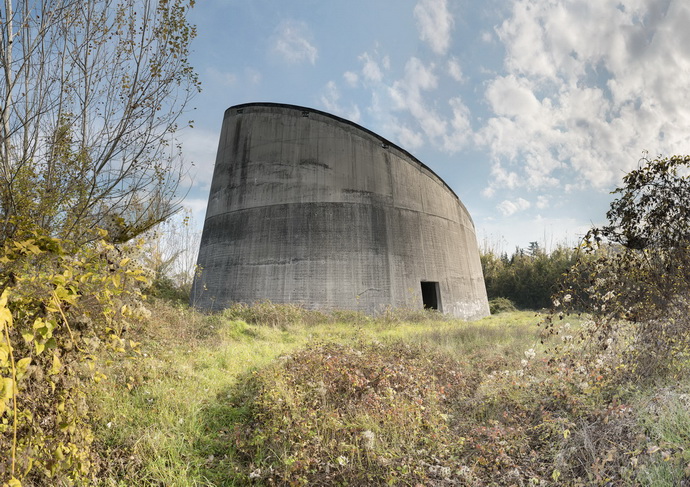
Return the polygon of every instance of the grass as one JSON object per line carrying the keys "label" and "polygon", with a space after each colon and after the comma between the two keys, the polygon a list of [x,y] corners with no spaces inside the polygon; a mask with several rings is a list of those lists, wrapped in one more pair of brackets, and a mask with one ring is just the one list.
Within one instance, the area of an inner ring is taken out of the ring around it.
{"label": "grass", "polygon": [[399,340],[440,349],[459,359],[490,347],[497,357],[519,360],[524,350],[534,347],[537,340],[534,313],[514,313],[490,317],[473,323],[464,323],[429,314],[413,324],[388,315],[375,320],[358,315],[344,313],[330,317],[322,316],[322,321],[305,325],[297,315],[288,322],[266,326],[237,319],[235,311],[208,317],[184,308],[172,309],[161,303],[153,305],[153,319],[131,332],[140,344],[140,355],[124,360],[113,357],[106,373],[108,377],[93,394],[98,420],[95,426],[99,443],[108,456],[117,460],[107,467],[103,485],[175,485],[179,486],[224,485],[220,479],[233,467],[233,450],[219,445],[227,442],[233,425],[243,419],[243,411],[226,404],[238,377],[265,366],[288,354],[314,343],[352,344],[358,342],[391,343]]}
{"label": "grass", "polygon": [[648,438],[647,452],[651,455],[651,461],[641,476],[647,485],[654,486],[680,485],[690,474],[690,396],[687,392],[670,389],[664,389],[645,401],[641,420]]}
{"label": "grass", "polygon": [[130,339],[140,342],[138,355],[109,357],[106,378],[94,387],[91,398],[98,451],[106,459],[98,482],[104,486],[225,486],[255,484],[354,485],[442,485],[451,478],[459,485],[603,485],[613,479],[625,485],[676,485],[688,475],[690,420],[685,395],[673,391],[662,397],[647,390],[624,394],[605,384],[595,370],[584,367],[573,358],[554,361],[545,356],[538,325],[541,317],[533,312],[506,312],[471,323],[448,319],[439,314],[389,311],[376,318],[349,312],[325,314],[263,303],[253,307],[239,306],[219,314],[205,315],[157,301],[150,306],[153,318],[130,328]]}

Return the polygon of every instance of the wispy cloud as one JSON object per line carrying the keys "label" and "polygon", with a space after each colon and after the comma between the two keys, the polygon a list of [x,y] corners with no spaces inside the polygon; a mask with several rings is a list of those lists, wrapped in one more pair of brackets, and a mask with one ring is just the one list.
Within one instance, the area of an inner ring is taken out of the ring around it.
{"label": "wispy cloud", "polygon": [[550,198],[547,196],[543,195],[539,195],[537,199],[537,201],[535,205],[538,209],[545,209],[549,207],[550,205]]}
{"label": "wispy cloud", "polygon": [[356,72],[348,71],[343,74],[343,76],[349,86],[353,87],[357,86],[359,80],[359,76]]}
{"label": "wispy cloud", "polygon": [[454,19],[448,10],[447,0],[420,0],[414,8],[414,14],[419,31],[421,40],[427,42],[435,53],[441,55],[446,54],[451,43],[451,35],[454,23]]}
{"label": "wispy cloud", "polygon": [[228,86],[234,86],[237,82],[237,76],[235,73],[222,71],[215,67],[211,67],[206,69],[206,74],[213,84],[227,87]]}
{"label": "wispy cloud", "polygon": [[179,132],[179,139],[183,148],[183,155],[185,162],[190,170],[184,183],[188,187],[192,186],[202,189],[208,189],[211,184],[219,138],[219,134],[214,131],[205,130],[198,128],[186,128]]}
{"label": "wispy cloud", "polygon": [[[374,117],[385,134],[408,149],[417,149],[427,143],[433,144],[440,149],[450,153],[458,152],[472,143],[473,137],[470,111],[460,96],[451,97],[445,104],[438,101],[437,91],[440,76],[448,76],[457,80],[462,80],[463,76],[458,59],[450,58],[444,65],[444,69],[438,69],[434,63],[424,63],[420,58],[413,56],[406,61],[402,76],[391,81],[383,74],[391,70],[389,57],[364,52],[359,58],[362,65],[361,76],[348,70],[343,74],[348,86],[369,90],[372,102],[366,111]],[[323,99],[324,105],[342,109],[335,102],[333,87],[326,87],[325,92],[329,94],[329,105]]]}
{"label": "wispy cloud", "polygon": [[360,122],[361,114],[359,108],[356,104],[352,104],[349,108],[343,107],[340,103],[341,95],[336,83],[333,81],[329,81],[326,86],[321,95],[320,100],[325,109],[330,112],[355,122]]}
{"label": "wispy cloud", "polygon": [[470,118],[470,111],[459,96],[448,101],[453,114],[450,124],[450,129],[448,133],[444,134],[443,149],[450,153],[454,153],[463,149],[472,142],[473,134]]}
{"label": "wispy cloud", "polygon": [[318,48],[312,43],[310,30],[305,22],[290,20],[284,20],[278,26],[273,39],[272,48],[281,58],[290,63],[296,64],[304,62],[308,62],[314,65],[318,56]]}
{"label": "wispy cloud", "polygon": [[424,141],[422,134],[399,122],[392,130],[396,133],[396,137],[403,148],[407,148],[413,150],[417,149],[423,145]]}
{"label": "wispy cloud", "polygon": [[245,68],[244,71],[239,74],[232,72],[223,71],[215,67],[206,68],[206,75],[211,83],[216,86],[225,87],[229,87],[236,86],[240,83],[247,85],[254,85],[259,84],[262,78],[260,72],[252,68]]}
{"label": "wispy cloud", "polygon": [[389,68],[389,60],[386,56],[380,61],[376,61],[377,53],[371,54],[366,52],[359,56],[359,59],[362,64],[362,75],[366,81],[379,82],[383,80],[383,70]]}
{"label": "wispy cloud", "polygon": [[481,40],[486,43],[489,44],[493,42],[494,38],[493,34],[489,31],[483,31],[481,34]]}
{"label": "wispy cloud", "polygon": [[459,82],[463,82],[464,78],[461,66],[459,62],[456,57],[451,57],[447,63],[447,70],[449,74],[455,81]]}
{"label": "wispy cloud", "polygon": [[434,66],[425,64],[415,56],[406,62],[404,78],[394,82],[389,92],[396,109],[409,111],[426,135],[430,138],[442,137],[446,132],[446,122],[430,107],[424,101],[423,92],[435,89],[438,83],[438,79],[434,72]]}
{"label": "wispy cloud", "polygon": [[523,198],[518,198],[515,200],[505,200],[497,205],[497,209],[506,217],[527,209],[531,208],[531,203]]}

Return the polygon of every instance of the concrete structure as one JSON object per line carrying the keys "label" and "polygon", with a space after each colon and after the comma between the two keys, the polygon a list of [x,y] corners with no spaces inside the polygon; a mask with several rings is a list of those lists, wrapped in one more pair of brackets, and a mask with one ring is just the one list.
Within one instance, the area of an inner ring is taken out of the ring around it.
{"label": "concrete structure", "polygon": [[350,309],[373,313],[390,306],[421,309],[424,305],[467,320],[489,315],[489,310],[473,222],[457,196],[433,171],[402,149],[370,131],[344,119],[309,108],[269,103],[253,103],[230,107],[225,113],[198,260],[201,271],[192,288],[192,304],[203,309],[220,309],[234,302],[272,301],[279,303],[298,303],[314,309]]}

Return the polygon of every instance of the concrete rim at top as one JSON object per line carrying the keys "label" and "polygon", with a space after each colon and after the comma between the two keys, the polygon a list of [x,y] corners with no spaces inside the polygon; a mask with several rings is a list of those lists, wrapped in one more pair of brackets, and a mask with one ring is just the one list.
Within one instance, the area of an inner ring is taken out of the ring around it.
{"label": "concrete rim at top", "polygon": [[251,102],[231,106],[225,110],[224,119],[235,114],[238,109],[257,107],[293,109],[299,111],[308,111],[333,120],[343,124],[351,126],[379,140],[384,144],[397,150],[429,172],[440,181],[443,186],[454,196],[463,208],[467,211],[463,203],[455,192],[438,174],[408,151],[371,130],[352,121],[333,114],[309,107],[290,104],[270,102]]}

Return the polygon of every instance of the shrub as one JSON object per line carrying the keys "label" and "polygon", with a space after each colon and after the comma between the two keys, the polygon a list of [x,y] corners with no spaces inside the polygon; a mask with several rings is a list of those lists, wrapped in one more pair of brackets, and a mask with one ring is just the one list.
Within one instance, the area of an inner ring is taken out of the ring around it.
{"label": "shrub", "polygon": [[503,312],[512,312],[517,310],[514,304],[510,299],[506,298],[499,297],[489,300],[489,306],[491,314],[497,314]]}
{"label": "shrub", "polygon": [[[686,174],[690,164],[690,156],[675,156],[670,158],[643,159],[641,167],[624,176],[624,185],[613,192],[619,196],[613,201],[607,214],[608,224],[588,231],[581,247],[595,257],[580,261],[569,274],[555,303],[555,313],[547,327],[565,313],[584,310],[593,315],[595,325],[583,331],[595,354],[607,349],[615,343],[624,349],[621,355],[620,378],[635,380],[668,377],[678,378],[685,373],[690,350],[690,275],[687,271],[690,266],[690,180]],[[621,333],[623,326],[628,330],[625,334]]]}
{"label": "shrub", "polygon": [[328,316],[318,311],[308,310],[299,305],[293,304],[283,304],[273,303],[269,301],[260,301],[249,305],[242,303],[236,303],[223,311],[223,316],[228,319],[233,320],[242,320],[248,323],[263,325],[284,329],[297,324],[314,324],[329,320]]}
{"label": "shrub", "polygon": [[244,481],[255,479],[270,483],[297,485],[380,485],[389,482],[424,482],[451,477],[450,464],[463,448],[463,439],[450,434],[445,402],[452,389],[456,392],[466,387],[463,377],[447,359],[431,356],[425,350],[404,345],[362,345],[355,347],[332,344],[315,345],[284,359],[275,365],[250,374],[240,381],[236,391],[237,406],[249,412],[249,421],[236,429],[236,447],[246,466],[239,478]]}
{"label": "shrub", "polygon": [[137,345],[122,338],[129,320],[136,319],[140,296],[138,285],[146,281],[142,271],[133,267],[131,260],[114,247],[104,242],[75,247],[68,242],[35,234],[23,240],[6,241],[0,259],[4,266],[0,274],[0,385],[0,480],[9,484],[47,485],[85,483],[98,471],[100,460],[89,447],[94,439],[88,423],[88,410],[85,400],[84,381],[104,378],[94,365],[95,351],[104,346],[123,352],[132,350]]}
{"label": "shrub", "polygon": [[166,276],[155,278],[152,284],[146,291],[149,296],[163,299],[185,305],[189,303],[191,287],[187,285],[179,286],[173,279]]}
{"label": "shrub", "polygon": [[421,323],[431,321],[448,321],[454,318],[437,310],[428,308],[420,309],[404,308],[402,307],[396,308],[388,306],[380,313],[376,317],[378,321],[387,324],[414,323]]}

